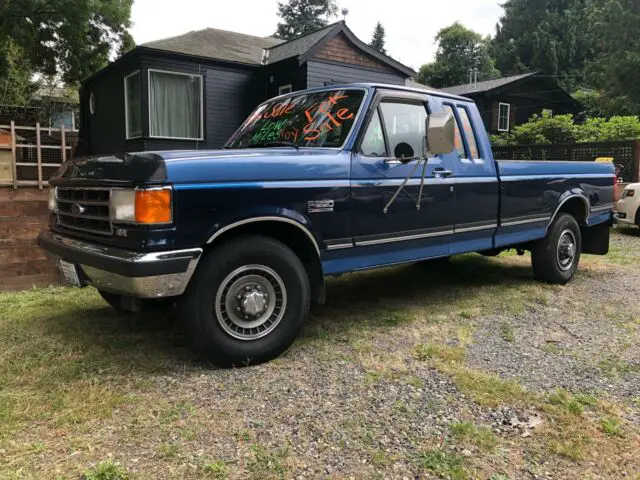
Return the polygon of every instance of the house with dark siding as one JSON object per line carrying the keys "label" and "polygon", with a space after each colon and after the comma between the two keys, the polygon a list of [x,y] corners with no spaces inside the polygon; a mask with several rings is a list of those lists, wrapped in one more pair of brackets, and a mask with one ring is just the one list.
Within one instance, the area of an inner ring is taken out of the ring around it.
{"label": "house with dark siding", "polygon": [[480,111],[487,131],[494,134],[510,131],[513,127],[528,122],[533,115],[545,112],[549,114],[579,114],[584,110],[583,106],[561,87],[554,77],[544,75],[538,71],[524,74],[486,81],[456,86],[440,89],[445,92],[470,98],[474,100]]}
{"label": "house with dark siding", "polygon": [[270,37],[259,37],[209,28],[140,45],[82,83],[80,91],[80,143],[76,155],[148,150],[214,148],[221,147],[251,111],[264,100],[287,92],[342,83],[369,82],[403,85],[416,74],[412,69],[373,49],[358,39],[344,22],[339,22],[290,41],[284,41]]}

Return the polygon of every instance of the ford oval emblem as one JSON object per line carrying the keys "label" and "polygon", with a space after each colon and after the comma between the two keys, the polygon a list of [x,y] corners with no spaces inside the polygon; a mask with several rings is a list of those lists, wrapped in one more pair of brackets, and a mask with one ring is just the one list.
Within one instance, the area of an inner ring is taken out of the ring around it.
{"label": "ford oval emblem", "polygon": [[71,212],[75,215],[82,215],[86,210],[86,208],[79,204],[75,203],[71,205]]}

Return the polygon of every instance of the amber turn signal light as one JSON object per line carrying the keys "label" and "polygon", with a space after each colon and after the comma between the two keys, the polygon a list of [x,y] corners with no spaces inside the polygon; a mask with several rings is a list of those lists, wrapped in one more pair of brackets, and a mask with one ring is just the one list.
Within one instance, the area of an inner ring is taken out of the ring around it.
{"label": "amber turn signal light", "polygon": [[135,219],[136,223],[145,224],[167,224],[172,222],[171,190],[167,188],[162,189],[136,190],[135,195]]}

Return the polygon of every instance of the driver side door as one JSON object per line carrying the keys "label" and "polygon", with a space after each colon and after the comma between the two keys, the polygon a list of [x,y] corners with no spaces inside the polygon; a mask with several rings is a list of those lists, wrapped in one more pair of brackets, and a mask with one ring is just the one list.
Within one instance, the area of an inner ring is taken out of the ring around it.
{"label": "driver side door", "polygon": [[[428,158],[425,164],[416,165],[416,160],[403,163],[393,156],[397,146],[402,143],[410,145],[416,156],[422,157],[424,152],[425,122],[427,115],[427,97],[419,94],[406,94],[402,92],[390,92],[379,96],[371,109],[356,151],[353,156],[351,180],[352,192],[352,222],[355,247],[367,255],[372,266],[449,255],[449,237],[453,232],[453,208],[451,184],[448,179],[451,169],[451,157],[446,155]],[[394,201],[390,201],[406,179],[406,184]],[[423,174],[424,178],[421,198],[420,193]]]}

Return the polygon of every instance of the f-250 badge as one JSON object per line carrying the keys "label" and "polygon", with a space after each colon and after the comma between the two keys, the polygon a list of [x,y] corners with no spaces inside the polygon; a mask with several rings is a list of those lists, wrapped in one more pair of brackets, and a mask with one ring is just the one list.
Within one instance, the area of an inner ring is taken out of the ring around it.
{"label": "f-250 badge", "polygon": [[333,212],[334,210],[334,200],[317,200],[315,201],[308,201],[308,213],[312,213]]}

